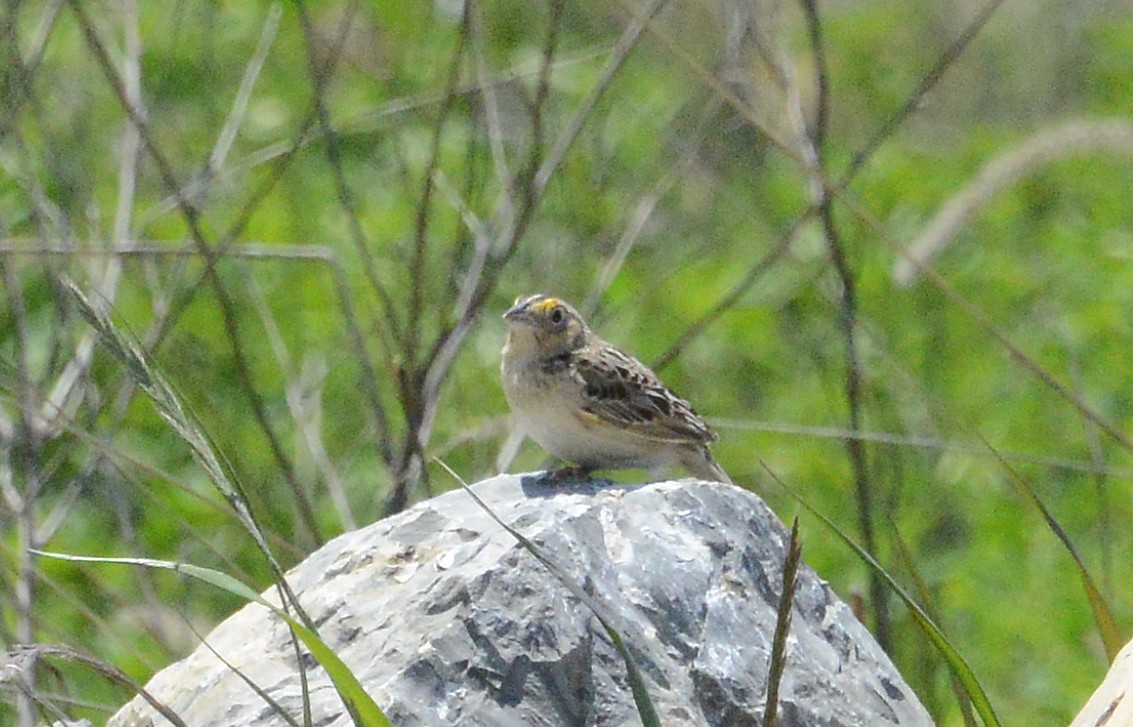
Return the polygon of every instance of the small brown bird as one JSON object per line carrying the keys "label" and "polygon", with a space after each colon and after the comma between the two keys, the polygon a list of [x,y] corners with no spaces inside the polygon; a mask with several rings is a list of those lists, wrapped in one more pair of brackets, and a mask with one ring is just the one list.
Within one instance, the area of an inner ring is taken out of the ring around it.
{"label": "small brown bird", "polygon": [[642,468],[655,471],[678,464],[695,477],[731,484],[731,479],[713,458],[707,446],[718,437],[685,400],[677,396],[645,365],[595,335],[573,306],[558,298],[540,294],[520,296],[503,316],[510,329],[502,355],[501,371],[505,395],[522,431],[550,453],[588,472],[597,469]]}

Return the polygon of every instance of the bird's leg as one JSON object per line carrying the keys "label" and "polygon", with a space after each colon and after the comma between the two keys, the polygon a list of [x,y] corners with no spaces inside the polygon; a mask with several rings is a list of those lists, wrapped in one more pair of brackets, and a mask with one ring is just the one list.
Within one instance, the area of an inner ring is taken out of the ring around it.
{"label": "bird's leg", "polygon": [[590,476],[593,468],[578,466],[566,466],[557,469],[546,471],[546,480],[547,484],[552,486],[563,485],[570,483],[585,482],[590,480]]}

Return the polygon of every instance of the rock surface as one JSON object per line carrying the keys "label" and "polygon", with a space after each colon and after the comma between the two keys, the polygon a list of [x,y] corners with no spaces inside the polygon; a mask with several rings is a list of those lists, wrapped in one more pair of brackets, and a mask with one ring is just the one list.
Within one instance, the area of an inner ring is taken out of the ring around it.
{"label": "rock surface", "polygon": [[1127,727],[1133,724],[1133,649],[1132,640],[1119,652],[1104,680],[1072,722],[1070,727]]}
{"label": "rock surface", "polygon": [[[328,543],[289,573],[289,580],[326,641],[349,666],[395,725],[556,726],[602,727],[640,724],[621,659],[593,614],[465,494],[457,489]],[[588,483],[548,486],[539,476],[499,476],[473,486],[498,515],[536,543],[606,608],[640,667],[663,725],[760,726],[787,532],[757,496],[736,487],[688,480],[635,486]],[[809,568],[801,567],[779,705],[779,725],[932,725],[930,717],[867,631]],[[203,645],[190,656],[156,675],[146,688],[194,727],[286,723]],[[287,628],[264,608],[251,604],[225,621],[207,637],[208,644],[301,721],[301,693]],[[349,725],[350,720],[320,667],[309,670],[314,725]],[[108,723],[119,727],[168,724],[139,698],[124,706]]]}

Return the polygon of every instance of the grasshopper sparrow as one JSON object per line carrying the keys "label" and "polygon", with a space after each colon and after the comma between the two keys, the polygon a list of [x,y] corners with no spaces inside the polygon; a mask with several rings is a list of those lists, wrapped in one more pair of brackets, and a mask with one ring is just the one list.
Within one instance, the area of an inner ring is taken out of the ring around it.
{"label": "grasshopper sparrow", "polygon": [[519,297],[504,316],[510,330],[502,355],[501,372],[505,394],[521,429],[547,451],[587,472],[594,469],[643,468],[654,471],[677,464],[696,477],[731,484],[731,480],[709,453],[708,445],[718,438],[687,402],[674,394],[642,363],[595,335],[575,309],[561,299],[539,294]]}

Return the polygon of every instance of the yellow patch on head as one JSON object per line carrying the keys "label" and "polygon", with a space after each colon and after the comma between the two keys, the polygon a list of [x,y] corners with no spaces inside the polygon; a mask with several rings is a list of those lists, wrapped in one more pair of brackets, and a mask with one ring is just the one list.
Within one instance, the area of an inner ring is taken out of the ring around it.
{"label": "yellow patch on head", "polygon": [[532,304],[531,308],[533,311],[546,312],[561,304],[557,298],[549,297]]}

